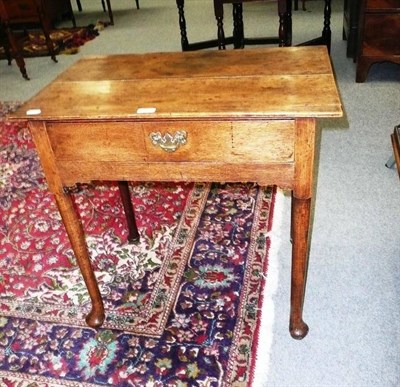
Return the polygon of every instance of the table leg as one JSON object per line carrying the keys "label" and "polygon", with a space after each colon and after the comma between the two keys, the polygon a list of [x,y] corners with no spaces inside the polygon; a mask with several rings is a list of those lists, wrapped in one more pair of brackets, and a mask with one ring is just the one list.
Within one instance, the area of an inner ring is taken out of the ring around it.
{"label": "table leg", "polygon": [[[113,14],[111,6],[110,0],[106,0],[108,13],[109,13],[110,24],[113,25],[114,25]],[[103,9],[105,10],[104,3],[104,1],[102,1],[103,5]]]}
{"label": "table leg", "polygon": [[128,241],[134,243],[139,241],[140,237],[137,227],[133,208],[130,196],[129,187],[128,182],[124,181],[118,181],[118,185],[121,197],[121,198],[125,213],[129,232],[128,237]]}
{"label": "table leg", "polygon": [[86,321],[89,326],[95,328],[100,327],[104,320],[105,316],[103,303],[95,275],[91,266],[89,254],[86,243],[83,227],[76,213],[70,194],[67,191],[62,193],[55,193],[55,198],[73,250],[90,296],[92,303],[92,309],[86,317]]}
{"label": "table leg", "polygon": [[105,318],[104,307],[97,281],[91,265],[88,248],[87,247],[83,227],[77,214],[70,194],[76,189],[76,186],[66,187],[58,174],[58,170],[55,157],[52,149],[52,145],[49,139],[47,131],[46,124],[42,122],[29,122],[29,127],[33,136],[50,191],[53,193],[76,259],[91,299],[92,306],[91,310],[86,317],[86,321],[89,326],[95,328],[101,326]]}
{"label": "table leg", "polygon": [[303,305],[307,272],[309,231],[310,211],[310,207],[311,199],[299,199],[293,196],[292,201],[292,275],[291,294],[290,333],[294,339],[303,339],[307,334],[309,329],[302,316],[303,312]]}
{"label": "table leg", "polygon": [[[7,22],[4,22],[4,26],[5,32],[7,36],[8,42],[7,40],[6,46],[8,43],[11,48],[11,51],[23,77],[27,80],[29,80],[30,79],[27,74],[25,63],[24,59],[15,37],[14,36],[12,31],[11,28]],[[11,63],[9,59],[9,64]]]}
{"label": "table leg", "polygon": [[292,248],[292,268],[291,291],[291,300],[290,323],[289,329],[293,338],[298,339],[304,338],[308,332],[308,326],[303,320],[303,306],[306,283],[308,262],[309,244],[309,233],[311,214],[311,206],[314,163],[315,133],[315,119],[296,119],[295,162],[295,181],[292,196],[292,222],[291,226]]}

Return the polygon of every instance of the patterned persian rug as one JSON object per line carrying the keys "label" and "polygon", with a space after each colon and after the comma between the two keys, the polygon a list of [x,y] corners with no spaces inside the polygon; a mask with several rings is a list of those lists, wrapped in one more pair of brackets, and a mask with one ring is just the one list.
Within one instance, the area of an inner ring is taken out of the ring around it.
{"label": "patterned persian rug", "polygon": [[[13,104],[1,104],[0,112],[0,386],[7,386],[228,386],[249,386],[254,380],[259,342],[263,353],[268,354],[268,344],[271,340],[272,302],[270,296],[277,282],[272,252],[277,246],[271,227],[277,194],[273,188],[261,188],[253,184],[131,183],[130,190],[141,238],[140,244],[128,244],[125,219],[117,188],[114,184],[101,182],[84,188],[73,197],[85,229],[92,262],[105,303],[106,321],[101,329],[95,330],[85,326],[84,317],[90,308],[90,301],[52,196],[48,191],[29,131],[24,123],[9,122],[3,117],[14,108]],[[267,368],[267,355],[260,366]]]}
{"label": "patterned persian rug", "polygon": [[[55,29],[49,32],[55,48],[56,54],[75,54],[79,51],[79,47],[83,45],[87,42],[94,39],[98,36],[100,31],[106,27],[108,23],[99,22],[95,25],[90,25],[86,27],[66,28]],[[27,33],[20,33],[18,36],[19,43],[24,57],[32,57],[47,56],[49,55],[45,40],[45,37],[42,31],[30,31]],[[4,47],[0,46],[0,59],[6,59]]]}

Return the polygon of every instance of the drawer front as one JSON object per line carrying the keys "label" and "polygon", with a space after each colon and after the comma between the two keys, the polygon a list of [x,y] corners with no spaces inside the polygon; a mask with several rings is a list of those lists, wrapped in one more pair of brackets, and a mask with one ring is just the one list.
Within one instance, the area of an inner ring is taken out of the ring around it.
{"label": "drawer front", "polygon": [[47,131],[55,156],[59,162],[64,160],[86,162],[106,161],[115,162],[214,162],[253,162],[257,163],[276,162],[288,162],[293,160],[294,136],[294,121],[286,120],[278,121],[250,121],[228,122],[177,122],[145,123],[101,123],[47,124]]}
{"label": "drawer front", "polygon": [[369,55],[374,55],[378,56],[387,55],[400,55],[400,14],[365,14],[365,21],[363,43],[364,49],[366,49]]}
{"label": "drawer front", "polygon": [[399,0],[367,0],[366,4],[366,8],[367,10],[384,12],[389,10],[391,11],[400,10],[400,4]]}
{"label": "drawer front", "polygon": [[114,122],[47,123],[46,127],[60,177],[63,185],[72,185],[77,182],[85,182],[93,180],[177,181],[225,181],[236,182],[253,181],[264,185],[277,184],[283,187],[291,187],[294,170],[294,120],[281,120],[280,121],[196,122],[183,121],[154,123],[134,122]]}

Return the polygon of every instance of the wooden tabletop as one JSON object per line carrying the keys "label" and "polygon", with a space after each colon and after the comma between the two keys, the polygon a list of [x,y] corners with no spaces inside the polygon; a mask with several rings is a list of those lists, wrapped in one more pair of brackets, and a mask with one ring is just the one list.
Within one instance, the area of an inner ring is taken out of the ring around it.
{"label": "wooden tabletop", "polygon": [[[143,119],[145,114],[146,120],[159,119],[224,119],[320,117],[338,117],[343,115],[329,56],[325,46],[311,46],[236,50],[208,50],[189,52],[134,54],[86,57],[74,64],[17,111],[11,118],[28,118],[34,120],[81,119]],[[41,113],[27,116],[27,111],[39,108]],[[153,114],[140,113],[142,108],[155,110]]]}

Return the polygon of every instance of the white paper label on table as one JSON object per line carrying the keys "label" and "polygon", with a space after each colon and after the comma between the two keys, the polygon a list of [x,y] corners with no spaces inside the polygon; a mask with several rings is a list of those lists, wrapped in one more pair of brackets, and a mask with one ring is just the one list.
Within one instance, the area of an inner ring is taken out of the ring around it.
{"label": "white paper label on table", "polygon": [[151,114],[156,112],[156,108],[154,107],[146,107],[142,108],[138,108],[137,111],[138,114]]}

